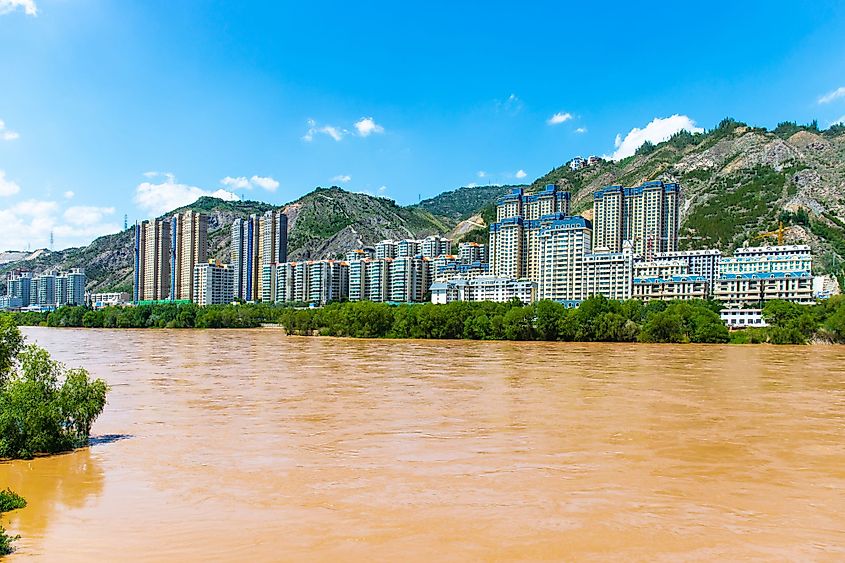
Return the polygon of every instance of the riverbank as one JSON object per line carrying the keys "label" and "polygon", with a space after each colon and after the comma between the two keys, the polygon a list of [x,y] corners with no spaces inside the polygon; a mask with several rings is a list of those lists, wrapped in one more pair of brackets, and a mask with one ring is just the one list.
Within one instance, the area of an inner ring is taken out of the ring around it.
{"label": "riverbank", "polygon": [[596,297],[585,300],[577,309],[567,309],[557,302],[543,301],[526,306],[519,303],[455,302],[444,305],[359,302],[333,303],[321,308],[313,308],[260,304],[242,304],[201,307],[191,304],[161,304],[132,307],[109,307],[96,311],[80,307],[64,307],[50,313],[13,313],[16,323],[25,326],[108,328],[254,328],[266,325],[280,326],[287,334],[381,338],[611,342],[806,344],[810,342],[845,343],[845,298],[837,297],[815,305],[803,306],[781,301],[768,301],[762,311],[770,327],[729,332],[719,318],[719,303],[703,300],[643,303],[634,299],[622,302]]}

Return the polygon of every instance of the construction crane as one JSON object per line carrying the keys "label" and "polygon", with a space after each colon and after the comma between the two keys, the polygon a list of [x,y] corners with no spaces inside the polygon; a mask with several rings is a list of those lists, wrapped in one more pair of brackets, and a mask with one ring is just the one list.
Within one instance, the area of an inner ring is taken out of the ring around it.
{"label": "construction crane", "polygon": [[783,222],[779,222],[778,229],[774,231],[764,232],[759,233],[757,236],[753,237],[753,240],[763,239],[772,236],[777,236],[779,246],[782,246],[784,241],[784,235],[785,231],[784,227]]}

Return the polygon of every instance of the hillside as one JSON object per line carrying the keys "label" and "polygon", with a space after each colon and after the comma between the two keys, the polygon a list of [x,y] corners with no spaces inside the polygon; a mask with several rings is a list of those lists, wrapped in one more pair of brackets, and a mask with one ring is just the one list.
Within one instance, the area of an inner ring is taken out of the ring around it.
{"label": "hillside", "polygon": [[645,144],[635,155],[617,162],[608,161],[574,172],[565,165],[556,168],[532,183],[531,190],[552,182],[565,186],[572,192],[574,212],[591,214],[593,190],[609,185],[635,185],[645,180],[680,181],[684,192],[681,235],[681,247],[715,247],[727,252],[745,244],[759,244],[768,239],[756,238],[757,233],[776,229],[779,220],[787,226],[786,243],[809,243],[818,256],[817,265],[822,272],[840,271],[845,253],[845,127],[836,127],[820,132],[815,125],[800,126],[793,123],[783,123],[772,131],[727,119],[709,132],[697,134],[682,132],[665,142],[655,145]]}
{"label": "hillside", "polygon": [[514,187],[521,186],[501,185],[489,185],[487,186],[468,186],[444,192],[432,198],[425,200],[414,206],[425,210],[436,216],[445,218],[455,222],[464,220],[476,214],[483,208],[493,202],[498,198],[508,192]]}
{"label": "hillside", "polygon": [[[401,207],[391,200],[332,188],[319,188],[291,203],[281,207],[289,219],[289,256],[291,260],[343,256],[347,250],[363,245],[370,245],[385,238],[405,238],[448,232],[455,224],[435,217],[424,209]],[[43,252],[36,259],[10,262],[0,267],[0,273],[16,268],[26,268],[38,273],[53,269],[85,268],[89,281],[87,289],[91,291],[118,290],[130,291],[133,265],[133,228],[122,232],[98,238],[86,247],[68,249],[56,252]],[[230,225],[234,219],[276,208],[269,204],[252,201],[225,201],[204,196],[194,203],[163,215],[169,216],[176,212],[190,209],[209,214],[209,257],[229,261],[231,240]]]}

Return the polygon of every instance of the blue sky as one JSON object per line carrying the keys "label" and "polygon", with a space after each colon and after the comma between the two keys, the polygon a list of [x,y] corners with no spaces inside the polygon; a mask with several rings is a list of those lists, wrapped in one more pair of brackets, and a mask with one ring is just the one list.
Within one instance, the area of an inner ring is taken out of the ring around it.
{"label": "blue sky", "polygon": [[712,127],[725,115],[769,128],[784,120],[818,120],[822,127],[845,117],[845,5],[840,2],[711,2],[692,9],[678,2],[625,3],[501,2],[358,3],[87,0],[0,0],[0,249],[46,246],[52,229],[56,248],[81,244],[122,227],[124,213],[132,221],[160,213],[205,193],[285,204],[321,184],[384,195],[405,204],[466,184],[529,181],[576,155],[625,155],[644,139],[658,139],[681,127]]}

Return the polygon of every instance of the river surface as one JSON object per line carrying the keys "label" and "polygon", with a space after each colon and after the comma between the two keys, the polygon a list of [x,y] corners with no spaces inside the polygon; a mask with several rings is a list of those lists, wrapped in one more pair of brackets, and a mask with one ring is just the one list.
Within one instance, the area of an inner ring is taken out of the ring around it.
{"label": "river surface", "polygon": [[92,430],[98,442],[88,449],[49,458],[0,464],[0,489],[9,486],[30,501],[27,508],[5,515],[3,525],[22,536],[12,560],[89,561],[233,561],[694,560],[845,560],[845,347],[698,346],[362,340],[288,337],[273,329],[241,331],[99,330],[28,328],[24,333],[70,366],[84,366],[113,386],[106,409]]}

